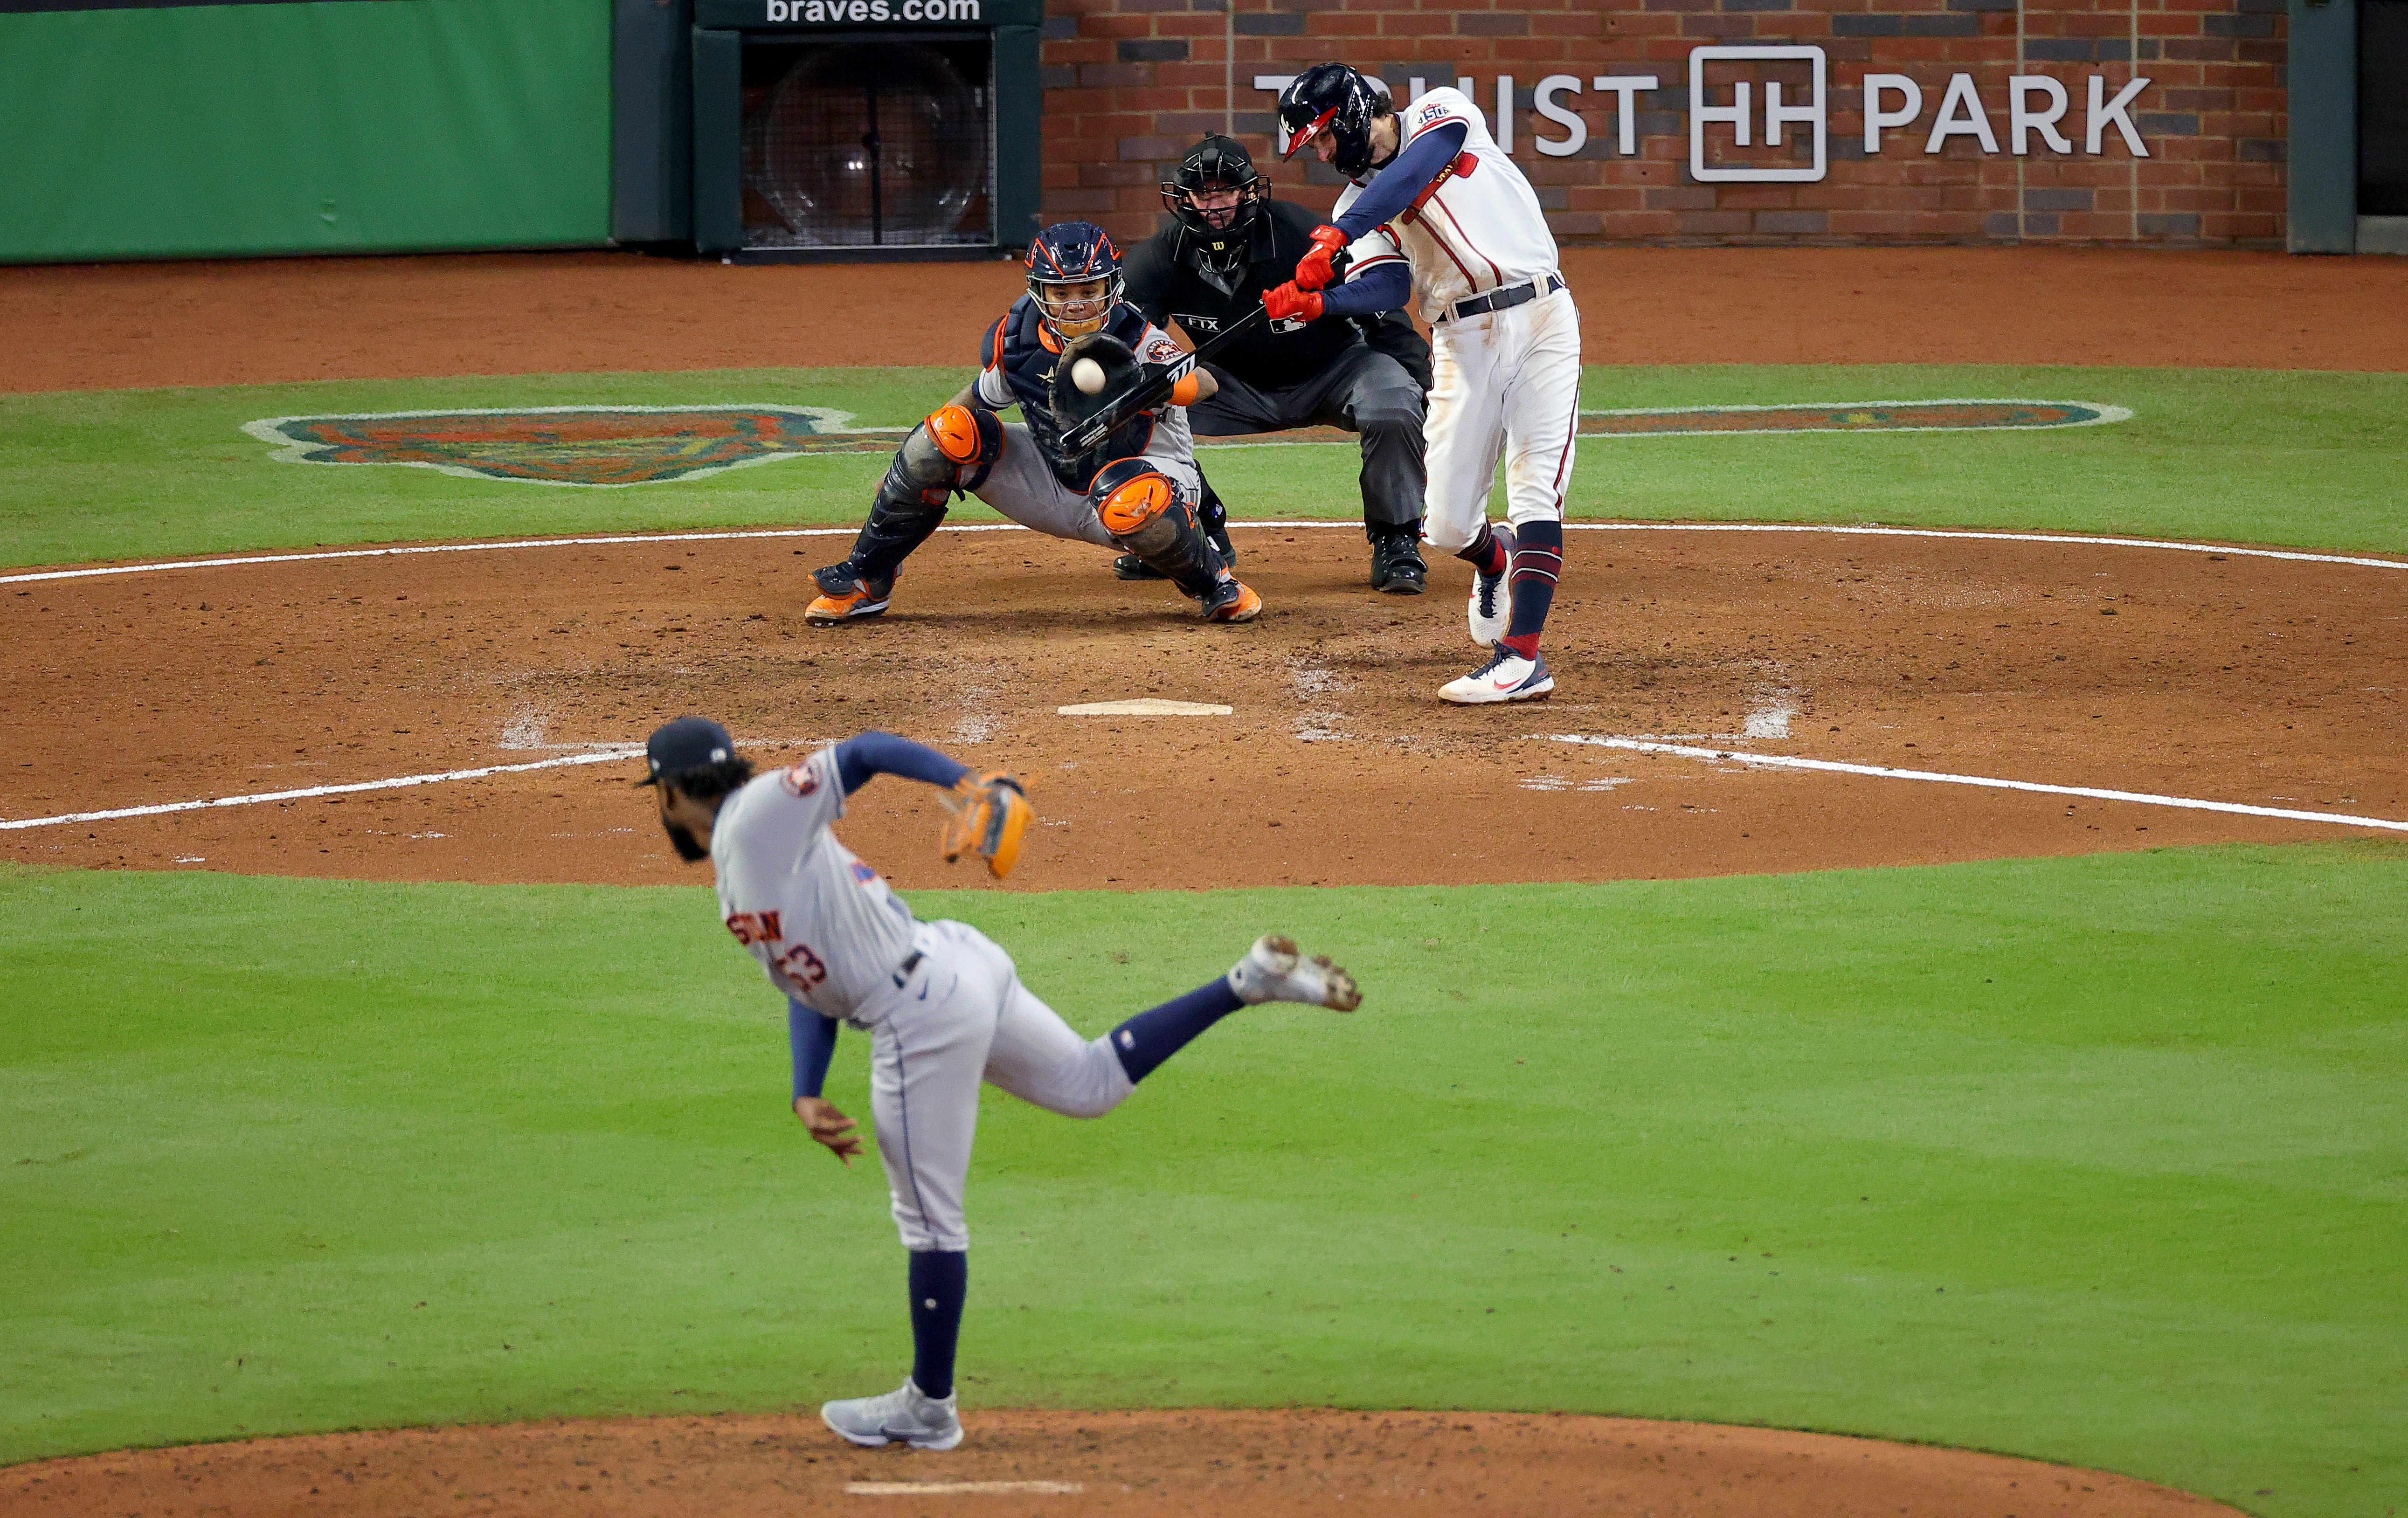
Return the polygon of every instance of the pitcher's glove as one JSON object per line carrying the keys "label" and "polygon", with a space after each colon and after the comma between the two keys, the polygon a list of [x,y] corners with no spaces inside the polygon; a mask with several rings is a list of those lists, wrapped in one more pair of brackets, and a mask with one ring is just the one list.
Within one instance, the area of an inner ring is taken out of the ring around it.
{"label": "pitcher's glove", "polygon": [[984,860],[993,878],[1006,878],[1016,862],[1024,836],[1033,814],[1020,780],[999,771],[982,775],[966,776],[941,797],[952,815],[942,824],[939,846],[947,863],[954,863],[965,853],[974,853]]}

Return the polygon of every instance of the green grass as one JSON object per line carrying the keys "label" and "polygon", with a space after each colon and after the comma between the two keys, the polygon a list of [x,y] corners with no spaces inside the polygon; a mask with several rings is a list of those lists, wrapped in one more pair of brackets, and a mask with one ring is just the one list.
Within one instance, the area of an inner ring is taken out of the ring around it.
{"label": "green grass", "polygon": [[[1628,520],[1781,521],[2049,529],[2263,542],[2355,551],[2408,551],[2408,376],[2221,370],[1980,367],[1596,367],[1587,371],[1584,403],[1594,408],[1996,396],[2079,399],[2129,406],[2138,415],[2119,425],[2046,432],[1595,439],[1583,444],[1570,506],[1575,516]],[[796,459],[685,482],[613,491],[452,478],[422,468],[282,465],[239,427],[254,418],[315,412],[588,404],[782,403],[840,407],[867,424],[908,424],[952,393],[964,375],[949,369],[794,369],[675,374],[552,376],[0,395],[0,564],[25,565],[369,541],[859,521],[885,462],[870,454]],[[1349,449],[1246,449],[1207,455],[1215,482],[1240,516],[1353,516],[1360,511]],[[962,520],[994,520],[972,502]]]}
{"label": "green grass", "polygon": [[[964,1352],[969,1404],[1550,1407],[1836,1430],[2028,1454],[2145,1476],[2275,1515],[2384,1514],[2408,1483],[2408,848],[2359,844],[2198,850],[1913,869],[1589,886],[1125,895],[941,894],[916,905],[979,923],[1017,953],[1026,981],[1089,1032],[1214,973],[1253,932],[1277,924],[1342,952],[1369,989],[1358,1017],[1266,1008],[1216,1028],[1104,1121],[1083,1125],[991,1096],[971,1188],[976,1268]],[[707,891],[416,885],[0,869],[0,1459],[271,1431],[565,1414],[786,1407],[889,1384],[908,1354],[899,1266],[876,1167],[844,1171],[802,1140],[785,1109],[781,1006],[715,924]],[[848,1036],[830,1094],[863,1113],[864,1046]]]}

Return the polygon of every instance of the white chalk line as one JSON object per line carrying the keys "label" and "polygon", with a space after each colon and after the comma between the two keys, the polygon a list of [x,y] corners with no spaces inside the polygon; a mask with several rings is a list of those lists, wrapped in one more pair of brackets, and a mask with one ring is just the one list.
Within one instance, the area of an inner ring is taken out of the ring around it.
{"label": "white chalk line", "polygon": [[1046,1481],[970,1481],[923,1482],[850,1482],[843,1487],[846,1495],[914,1497],[937,1495],[1082,1495],[1084,1483]]}
{"label": "white chalk line", "polygon": [[[855,536],[855,526],[522,539],[236,556],[44,571],[0,576],[0,585],[179,570],[304,562],[582,546],[606,546]],[[1779,533],[1885,537],[2117,547],[2408,570],[2408,559],[2389,559],[2167,540],[2076,535],[1907,528],[1871,524],[1846,526],[1781,523],[1564,523],[1567,531],[1617,532]],[[1337,520],[1230,521],[1232,529],[1270,530],[1359,528],[1360,523]],[[1015,523],[950,524],[939,530],[949,533],[1026,531]]]}
{"label": "white chalk line", "polygon": [[2184,809],[2249,816],[2408,832],[2408,821],[2279,808],[2107,789],[2061,785],[1740,752],[1631,738],[1568,734],[1530,735],[1544,740],[1715,761],[1729,761],[1762,766],[1943,783]]}
{"label": "white chalk line", "polygon": [[642,746],[629,746],[609,752],[582,753],[531,762],[462,769],[266,793],[64,814],[50,817],[0,821],[0,830],[13,830],[77,823],[112,820],[411,787],[439,782],[463,780],[563,766],[633,760],[642,755]]}

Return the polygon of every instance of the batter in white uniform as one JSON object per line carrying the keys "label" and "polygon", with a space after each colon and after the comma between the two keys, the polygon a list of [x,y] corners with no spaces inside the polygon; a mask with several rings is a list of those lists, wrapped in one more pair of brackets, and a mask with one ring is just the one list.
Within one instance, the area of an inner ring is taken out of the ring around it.
{"label": "batter in white uniform", "polygon": [[[1331,279],[1334,255],[1348,249],[1359,262],[1399,250],[1411,263],[1420,312],[1432,324],[1434,376],[1426,425],[1427,478],[1426,536],[1475,566],[1469,623],[1474,643],[1496,650],[1486,666],[1441,688],[1448,702],[1480,704],[1544,697],[1555,685],[1539,646],[1562,561],[1562,506],[1571,475],[1581,380],[1578,313],[1557,267],[1557,250],[1533,190],[1492,137],[1476,106],[1454,89],[1431,90],[1398,115],[1385,93],[1351,66],[1325,63],[1300,75],[1283,92],[1278,109],[1293,152],[1307,145],[1352,180],[1336,201],[1336,223],[1314,231],[1314,250],[1297,266],[1297,290],[1318,291]],[[1507,466],[1508,525],[1500,531],[1486,520],[1486,503],[1500,457]],[[1265,304],[1279,311],[1281,292],[1270,293]]]}
{"label": "batter in white uniform", "polygon": [[867,732],[820,751],[802,763],[756,778],[724,728],[709,719],[686,716],[658,728],[648,740],[649,785],[658,785],[662,823],[681,858],[714,864],[723,922],[788,998],[796,1113],[813,1138],[849,1165],[862,1148],[853,1122],[820,1094],[840,1024],[869,1035],[872,1102],[878,1149],[909,1265],[914,1369],[897,1392],[824,1404],[827,1425],[853,1443],[949,1450],[961,1441],[953,1371],[968,1273],[964,1191],[982,1081],[1062,1115],[1095,1118],[1113,1109],[1154,1068],[1237,1007],[1278,999],[1352,1010],[1361,1002],[1353,979],[1325,958],[1306,958],[1288,938],[1266,935],[1227,975],[1131,1019],[1098,1038],[1083,1038],[1019,981],[1011,957],[975,928],[952,920],[920,924],[903,900],[830,833],[851,793],[878,774],[898,775],[960,793],[986,784],[948,755],[886,733]]}

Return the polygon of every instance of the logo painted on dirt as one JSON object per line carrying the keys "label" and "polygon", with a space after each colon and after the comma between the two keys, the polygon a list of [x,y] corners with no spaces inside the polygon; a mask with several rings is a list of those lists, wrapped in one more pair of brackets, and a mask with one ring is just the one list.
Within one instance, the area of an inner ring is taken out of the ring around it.
{"label": "logo painted on dirt", "polygon": [[[1946,399],[1923,401],[1877,401],[1833,405],[1715,407],[1584,411],[1577,429],[1580,437],[1679,437],[1772,433],[1830,433],[2049,429],[2106,424],[2128,421],[2133,413],[2126,408],[2093,403],[2006,399]],[[1333,428],[1314,427],[1262,437],[1225,440],[1233,446],[1274,442],[1305,443],[1352,441],[1352,436]],[[1224,440],[1199,437],[1199,445]]]}
{"label": "logo painted on dirt", "polygon": [[[729,406],[681,408],[581,408],[372,413],[266,419],[245,423],[247,433],[279,447],[279,461],[333,465],[395,465],[426,467],[462,476],[554,485],[617,487],[689,480],[749,465],[822,453],[879,453],[894,450],[907,427],[853,427],[853,413],[817,407]],[[1580,419],[1581,437],[1666,437],[1746,434],[2049,429],[2114,423],[2130,419],[2128,408],[2094,403],[2010,399],[1945,399],[1799,406],[1747,406],[1587,411]],[[1351,443],[1354,436],[1330,427],[1309,427],[1283,433],[1196,440],[1206,448]]]}
{"label": "logo painted on dirt", "polygon": [[245,423],[245,432],[279,447],[278,460],[313,464],[415,465],[461,476],[557,485],[617,487],[686,480],[838,447],[850,452],[862,441],[847,412],[817,408],[769,406],[686,407],[682,408],[562,408],[340,414],[266,419]]}

